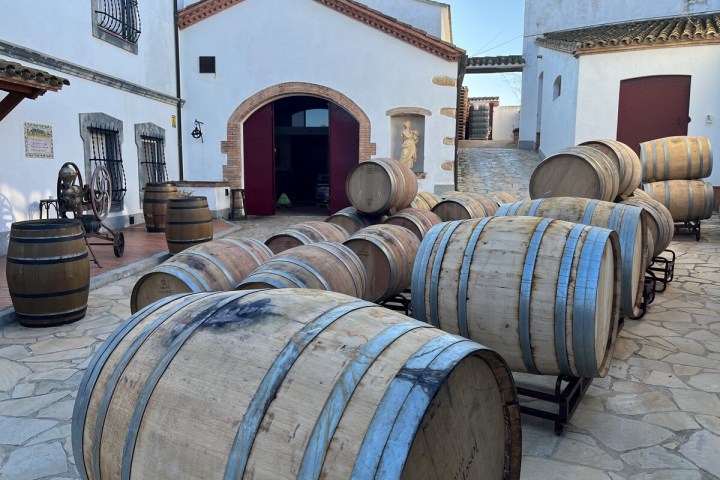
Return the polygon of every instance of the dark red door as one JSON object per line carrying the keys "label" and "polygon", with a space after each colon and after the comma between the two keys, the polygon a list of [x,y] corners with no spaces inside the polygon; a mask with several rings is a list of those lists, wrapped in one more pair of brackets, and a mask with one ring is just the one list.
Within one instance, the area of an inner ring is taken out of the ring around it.
{"label": "dark red door", "polygon": [[275,185],[273,104],[269,103],[252,114],[244,123],[243,130],[246,213],[250,215],[275,215]]}
{"label": "dark red door", "polygon": [[330,181],[330,202],[329,209],[331,214],[350,205],[346,193],[345,182],[350,170],[359,162],[359,122],[344,109],[330,102],[329,107],[329,149]]}
{"label": "dark red door", "polygon": [[635,150],[639,152],[639,143],[668,136],[687,135],[689,119],[690,84],[692,77],[683,75],[666,75],[635,78],[620,81],[617,140],[626,144]]}

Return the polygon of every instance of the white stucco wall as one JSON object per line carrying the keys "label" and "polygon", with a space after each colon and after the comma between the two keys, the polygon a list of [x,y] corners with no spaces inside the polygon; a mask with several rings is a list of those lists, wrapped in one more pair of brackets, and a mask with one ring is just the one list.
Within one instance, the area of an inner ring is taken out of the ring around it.
{"label": "white stucco wall", "polygon": [[[227,157],[220,152],[220,142],[227,139],[227,119],[241,103],[262,90],[287,82],[302,82],[324,86],[342,93],[359,106],[371,121],[371,142],[376,143],[378,157],[388,157],[391,151],[390,118],[385,112],[397,107],[420,107],[432,112],[425,119],[425,161],[427,178],[420,181],[422,189],[433,191],[433,184],[453,184],[453,173],[439,169],[441,162],[454,160],[454,146],[443,144],[444,137],[454,137],[456,119],[441,115],[440,109],[456,107],[456,88],[431,83],[434,76],[457,77],[457,63],[446,61],[311,0],[246,0],[181,31],[183,77],[182,86],[188,98],[183,113],[186,126],[183,130],[184,140],[185,176],[187,180],[220,180]],[[198,56],[216,56],[217,74],[211,75],[198,73]],[[194,118],[203,122],[204,143],[189,136]]]}
{"label": "white stucco wall", "polygon": [[494,109],[493,114],[493,140],[512,140],[513,136],[512,129],[519,127],[520,111],[520,106],[501,106]]}
{"label": "white stucco wall", "polygon": [[451,41],[451,35],[449,30],[443,22],[447,19],[447,12],[450,7],[440,3],[422,0],[359,0],[359,2],[408,24],[425,31],[434,36],[447,41]]}

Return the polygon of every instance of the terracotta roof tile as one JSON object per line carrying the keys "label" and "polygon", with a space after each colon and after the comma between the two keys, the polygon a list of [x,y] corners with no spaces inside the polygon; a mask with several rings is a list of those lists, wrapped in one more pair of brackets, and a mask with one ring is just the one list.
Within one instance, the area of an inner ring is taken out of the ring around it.
{"label": "terracotta roof tile", "polygon": [[40,70],[24,66],[18,63],[0,59],[0,79],[5,79],[11,81],[21,81],[26,84],[32,84],[37,87],[46,90],[52,90],[56,91],[61,89],[63,85],[69,85],[70,83],[67,79],[53,75],[47,72]]}

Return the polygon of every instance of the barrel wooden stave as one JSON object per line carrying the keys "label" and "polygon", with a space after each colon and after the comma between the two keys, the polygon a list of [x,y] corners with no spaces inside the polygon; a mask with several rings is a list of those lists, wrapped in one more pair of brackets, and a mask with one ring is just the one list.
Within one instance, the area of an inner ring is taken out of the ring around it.
{"label": "barrel wooden stave", "polygon": [[171,254],[176,254],[190,247],[213,239],[212,215],[209,209],[206,197],[186,197],[182,198],[172,198],[168,200],[165,234],[168,249]]}
{"label": "barrel wooden stave", "polygon": [[447,200],[459,198],[471,200],[480,204],[488,216],[494,215],[498,207],[498,205],[496,201],[482,194],[474,192],[461,192],[453,191],[451,192],[447,192],[443,199]]}
{"label": "barrel wooden stave", "polygon": [[[451,478],[460,468],[474,478],[519,478],[521,449],[519,409],[510,372],[500,356],[478,344],[458,339],[392,311],[337,294],[292,289],[242,292],[202,293],[164,300],[130,318],[124,329],[112,335],[93,358],[79,387],[72,424],[73,451],[81,477],[118,479],[123,471],[137,478],[187,478],[222,478],[233,450],[241,461],[238,478],[350,478],[354,470],[362,478]],[[409,399],[385,394],[400,389],[413,389]],[[232,446],[239,431],[248,432],[248,439]],[[362,376],[349,376],[349,367],[361,368]],[[343,405],[328,416],[327,405]],[[435,350],[433,355],[419,355],[423,350]],[[307,327],[321,321],[324,327]],[[393,410],[391,399],[400,399]],[[251,404],[260,406],[249,414]]]}
{"label": "barrel wooden stave", "polygon": [[713,156],[712,147],[708,138],[701,136],[671,136],[640,143],[640,157],[642,168],[642,181],[646,183],[657,182],[665,180],[684,180],[699,179],[709,177],[712,172]]}
{"label": "barrel wooden stave", "polygon": [[494,217],[438,224],[430,231],[423,241],[413,270],[412,290],[412,314],[414,318],[433,324],[448,332],[483,341],[501,354],[512,370],[547,375],[567,375],[581,377],[603,377],[609,369],[618,328],[620,276],[617,233],[607,229],[536,217]]}
{"label": "barrel wooden stave", "polygon": [[642,166],[639,158],[635,151],[625,144],[616,140],[604,139],[582,142],[580,146],[588,146],[596,149],[603,153],[612,161],[612,165],[617,169],[619,176],[619,180],[618,197],[623,199],[630,195],[640,184],[642,180]]}
{"label": "barrel wooden stave", "polygon": [[464,220],[469,219],[486,217],[491,215],[483,203],[473,196],[463,196],[459,194],[453,194],[446,197],[433,208],[432,212],[436,214],[442,221]]}
{"label": "barrel wooden stave", "polygon": [[389,224],[368,227],[355,233],[345,241],[344,245],[353,251],[359,258],[366,270],[368,281],[364,299],[376,302],[390,298],[400,293],[410,286],[413,266],[421,241],[409,230],[401,226]]}
{"label": "barrel wooden stave", "polygon": [[173,294],[209,291],[227,291],[235,289],[253,270],[273,256],[272,251],[259,240],[247,237],[225,237],[196,245],[184,250],[146,273],[135,283],[131,296],[131,312],[133,313],[155,301]]}
{"label": "barrel wooden stave", "polygon": [[164,232],[167,212],[167,204],[169,199],[174,197],[177,193],[177,189],[174,183],[147,183],[143,195],[143,211],[146,228],[148,232]]}
{"label": "barrel wooden stave", "polygon": [[498,207],[505,204],[519,201],[520,199],[509,193],[504,191],[493,191],[484,195],[497,203]]}
{"label": "barrel wooden stave", "polygon": [[440,196],[430,192],[419,191],[410,206],[412,208],[417,208],[429,211],[440,201],[443,199]]}
{"label": "barrel wooden stave", "polygon": [[338,225],[345,229],[349,235],[350,235],[361,229],[374,224],[380,223],[383,217],[370,215],[360,212],[355,207],[349,206],[338,211],[324,220],[325,222]]}
{"label": "barrel wooden stave", "polygon": [[544,217],[599,227],[608,228],[617,232],[620,244],[621,280],[621,313],[627,317],[640,315],[641,311],[642,296],[644,285],[645,269],[653,257],[654,239],[651,247],[648,242],[647,225],[650,221],[648,213],[635,206],[582,198],[566,197],[551,197],[527,201],[522,201],[502,206],[498,211],[497,216],[511,215]]}
{"label": "barrel wooden stave", "polygon": [[362,212],[374,215],[383,215],[392,210],[398,210],[410,206],[417,194],[417,178],[411,169],[396,160],[385,158],[376,158],[359,163],[350,171],[346,180],[346,192],[349,200],[356,209]]}
{"label": "barrel wooden stave", "polygon": [[400,226],[409,230],[421,240],[430,228],[442,221],[437,215],[427,210],[416,208],[406,208],[386,218],[383,223]]}
{"label": "barrel wooden stave", "polygon": [[619,176],[610,159],[603,153],[591,147],[585,146],[577,146],[560,150],[544,159],[535,169],[530,177],[529,191],[531,199],[550,197],[580,197],[598,199],[608,201],[614,201],[617,196],[619,187]]}
{"label": "barrel wooden stave", "polygon": [[55,326],[80,320],[85,316],[89,293],[90,268],[82,225],[79,220],[69,219],[43,219],[18,222],[11,224],[6,262],[6,276],[8,289],[18,322],[23,326],[34,327]]}
{"label": "barrel wooden stave", "polygon": [[657,256],[665,250],[669,245],[673,238],[674,232],[674,224],[672,216],[669,210],[664,205],[643,192],[643,195],[638,195],[636,190],[636,193],[622,202],[623,203],[640,207],[646,210],[650,216],[647,223],[648,235],[652,240],[653,248],[653,257]]}
{"label": "barrel wooden stave", "polygon": [[706,219],[711,218],[714,201],[714,193],[711,183],[700,180],[667,180],[667,181],[647,183],[643,185],[644,190],[654,199],[662,204],[669,210],[674,221],[679,223]]}
{"label": "barrel wooden stave", "polygon": [[323,241],[340,243],[347,239],[349,235],[348,231],[339,224],[320,221],[309,221],[294,225],[273,236],[266,240],[265,244],[276,254],[295,247]]}

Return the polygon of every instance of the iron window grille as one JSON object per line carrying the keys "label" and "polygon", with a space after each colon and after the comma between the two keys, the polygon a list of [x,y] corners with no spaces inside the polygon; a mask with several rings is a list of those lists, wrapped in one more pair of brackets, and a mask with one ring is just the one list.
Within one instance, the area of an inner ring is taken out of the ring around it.
{"label": "iron window grille", "polygon": [[119,139],[119,131],[96,127],[89,127],[88,131],[90,135],[91,152],[90,163],[92,171],[98,166],[102,166],[106,167],[110,175],[112,186],[112,204],[119,204],[123,199],[126,193],[126,182],[121,153]]}
{"label": "iron window grille", "polygon": [[145,174],[148,183],[163,183],[167,182],[167,172],[164,153],[164,138],[141,135],[142,147],[142,161],[140,162]]}
{"label": "iron window grille", "polygon": [[139,38],[141,32],[140,27],[140,21],[137,0],[97,0],[96,20],[98,27],[132,44],[136,44]]}

